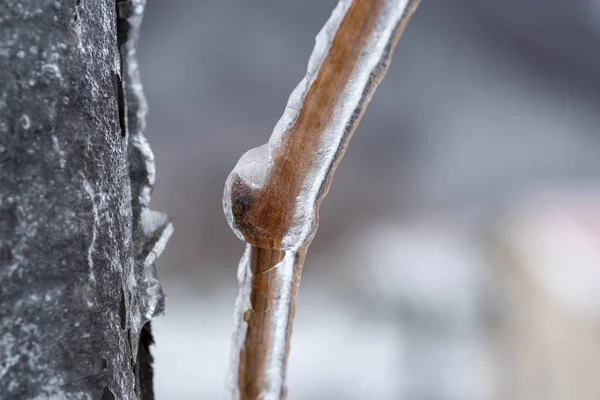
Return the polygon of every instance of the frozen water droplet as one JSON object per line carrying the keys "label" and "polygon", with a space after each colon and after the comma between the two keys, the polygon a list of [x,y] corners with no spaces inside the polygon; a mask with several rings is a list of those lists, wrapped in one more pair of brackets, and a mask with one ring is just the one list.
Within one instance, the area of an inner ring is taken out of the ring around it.
{"label": "frozen water droplet", "polygon": [[20,118],[19,121],[23,129],[28,130],[31,126],[31,122],[29,117],[27,114],[23,114]]}

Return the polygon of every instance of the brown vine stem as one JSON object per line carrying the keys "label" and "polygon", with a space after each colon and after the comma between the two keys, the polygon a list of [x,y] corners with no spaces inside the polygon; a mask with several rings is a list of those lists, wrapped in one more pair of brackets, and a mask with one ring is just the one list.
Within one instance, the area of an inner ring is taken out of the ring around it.
{"label": "brown vine stem", "polygon": [[341,0],[317,38],[315,48],[309,62],[307,74],[291,95],[284,113],[267,144],[251,150],[243,155],[227,180],[223,201],[225,214],[234,232],[248,244],[238,270],[240,286],[235,312],[232,362],[229,380],[229,398],[246,400],[263,399],[280,399],[285,397],[285,372],[296,298],[304,256],[317,228],[319,206],[329,187],[334,173],[374,91],[387,70],[393,50],[405,26],[420,0]]}

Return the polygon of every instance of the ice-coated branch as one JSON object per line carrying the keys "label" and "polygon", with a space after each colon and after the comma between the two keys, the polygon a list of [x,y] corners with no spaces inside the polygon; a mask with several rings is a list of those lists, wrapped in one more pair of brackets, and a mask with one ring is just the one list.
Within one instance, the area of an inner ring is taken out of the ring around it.
{"label": "ice-coated branch", "polygon": [[223,202],[226,219],[237,236],[249,244],[239,267],[240,290],[236,304],[232,362],[229,378],[230,397],[234,399],[278,399],[284,396],[285,369],[297,290],[304,256],[317,228],[319,206],[328,189],[335,171],[374,91],[387,70],[393,50],[408,20],[418,5],[419,0],[341,0],[317,38],[315,48],[310,58],[306,76],[292,93],[285,110],[268,143],[249,151],[243,155],[227,179]]}

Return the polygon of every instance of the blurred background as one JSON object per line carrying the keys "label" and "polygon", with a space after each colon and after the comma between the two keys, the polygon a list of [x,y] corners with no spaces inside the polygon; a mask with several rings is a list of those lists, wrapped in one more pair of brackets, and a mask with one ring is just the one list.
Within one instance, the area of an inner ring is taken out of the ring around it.
{"label": "blurred background", "polygon": [[[600,334],[600,4],[595,0],[423,0],[401,39],[392,64],[354,136],[321,209],[320,228],[308,254],[299,295],[288,373],[289,400],[367,399],[402,400],[600,399]],[[227,227],[220,200],[227,175],[244,152],[267,141],[294,87],[303,77],[315,37],[337,2],[333,0],[179,0],[170,2],[148,1],[139,48],[141,72],[150,108],[147,133],[156,156],[157,178],[152,207],[172,215],[176,231],[159,262],[159,272],[168,298],[166,315],[154,321],[157,399],[224,399],[234,303],[237,290],[236,271],[244,246]]]}

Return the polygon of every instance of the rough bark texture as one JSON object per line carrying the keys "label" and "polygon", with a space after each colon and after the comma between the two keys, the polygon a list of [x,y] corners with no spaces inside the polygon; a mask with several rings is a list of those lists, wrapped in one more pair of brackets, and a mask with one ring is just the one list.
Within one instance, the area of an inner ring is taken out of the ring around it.
{"label": "rough bark texture", "polygon": [[164,302],[154,263],[172,230],[166,216],[147,209],[154,180],[153,156],[143,136],[145,105],[135,58],[135,44],[144,1],[84,0],[0,0],[0,399],[152,399],[152,374],[149,347],[152,342],[148,320],[163,309]]}

